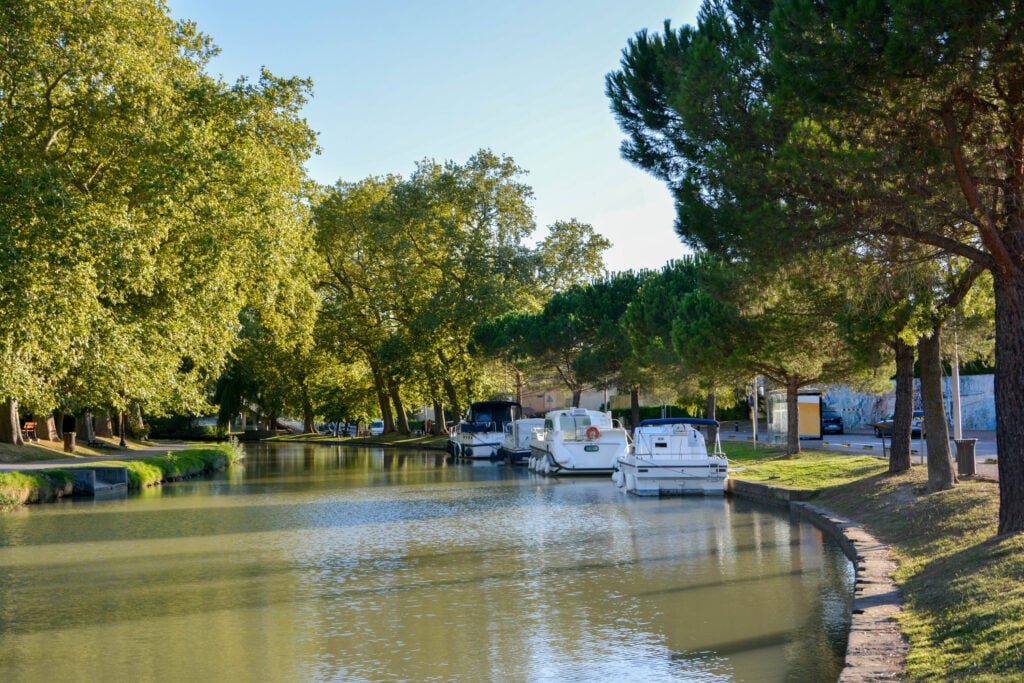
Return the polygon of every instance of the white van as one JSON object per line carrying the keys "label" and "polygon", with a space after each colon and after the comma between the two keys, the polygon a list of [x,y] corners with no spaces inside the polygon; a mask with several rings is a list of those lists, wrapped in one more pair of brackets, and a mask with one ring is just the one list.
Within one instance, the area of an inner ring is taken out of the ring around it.
{"label": "white van", "polygon": [[378,436],[382,434],[384,430],[384,424],[382,420],[372,420],[369,427],[369,432],[370,436]]}

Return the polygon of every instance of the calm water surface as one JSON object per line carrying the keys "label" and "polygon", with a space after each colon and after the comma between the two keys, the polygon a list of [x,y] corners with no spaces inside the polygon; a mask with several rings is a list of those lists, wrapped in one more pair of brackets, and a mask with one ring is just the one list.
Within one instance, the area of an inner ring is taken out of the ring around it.
{"label": "calm water surface", "polygon": [[0,681],[703,681],[834,681],[841,668],[853,578],[851,563],[818,530],[779,511],[723,498],[648,499],[625,496],[606,477],[547,479],[499,463],[450,464],[439,454],[358,448],[264,445],[251,452],[244,466],[214,479],[175,484],[120,500],[67,502],[0,516]]}

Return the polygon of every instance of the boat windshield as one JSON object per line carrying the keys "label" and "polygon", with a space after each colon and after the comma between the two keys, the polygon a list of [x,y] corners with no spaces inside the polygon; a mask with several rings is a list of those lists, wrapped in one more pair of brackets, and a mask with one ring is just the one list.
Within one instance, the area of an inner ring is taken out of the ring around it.
{"label": "boat windshield", "polygon": [[559,417],[559,430],[563,432],[566,439],[571,439],[582,440],[586,429],[593,424],[589,415],[578,415],[564,414]]}

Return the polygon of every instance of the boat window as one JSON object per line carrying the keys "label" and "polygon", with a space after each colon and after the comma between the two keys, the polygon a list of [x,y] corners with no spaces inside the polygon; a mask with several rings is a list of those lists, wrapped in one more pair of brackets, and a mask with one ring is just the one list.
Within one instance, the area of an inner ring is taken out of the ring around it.
{"label": "boat window", "polygon": [[491,416],[486,413],[478,413],[475,417],[474,422],[478,423],[482,423],[484,424],[492,422]]}

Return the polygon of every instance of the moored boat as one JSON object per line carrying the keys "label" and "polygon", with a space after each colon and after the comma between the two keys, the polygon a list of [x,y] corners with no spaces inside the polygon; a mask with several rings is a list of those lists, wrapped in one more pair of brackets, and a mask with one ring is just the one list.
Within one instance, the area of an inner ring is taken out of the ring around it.
{"label": "moored boat", "polygon": [[[717,436],[719,423],[715,420],[695,418],[662,418],[642,421],[634,431],[632,447],[620,460],[612,481],[629,492],[639,495],[723,495],[728,471],[728,463]],[[701,427],[715,427],[715,440],[710,454],[704,434],[696,428]]]}
{"label": "moored boat", "polygon": [[497,458],[504,434],[505,426],[513,422],[515,418],[521,416],[522,408],[518,402],[510,401],[480,401],[470,405],[461,421],[452,428],[449,434],[449,450],[454,456],[476,459]]}
{"label": "moored boat", "polygon": [[514,464],[525,464],[529,458],[531,450],[531,438],[534,430],[543,428],[544,418],[521,418],[505,425],[503,437],[499,450],[499,456]]}
{"label": "moored boat", "polygon": [[550,411],[547,415],[542,429],[534,430],[531,440],[530,469],[545,474],[611,473],[628,448],[628,436],[624,429],[616,425],[608,413],[580,408]]}

